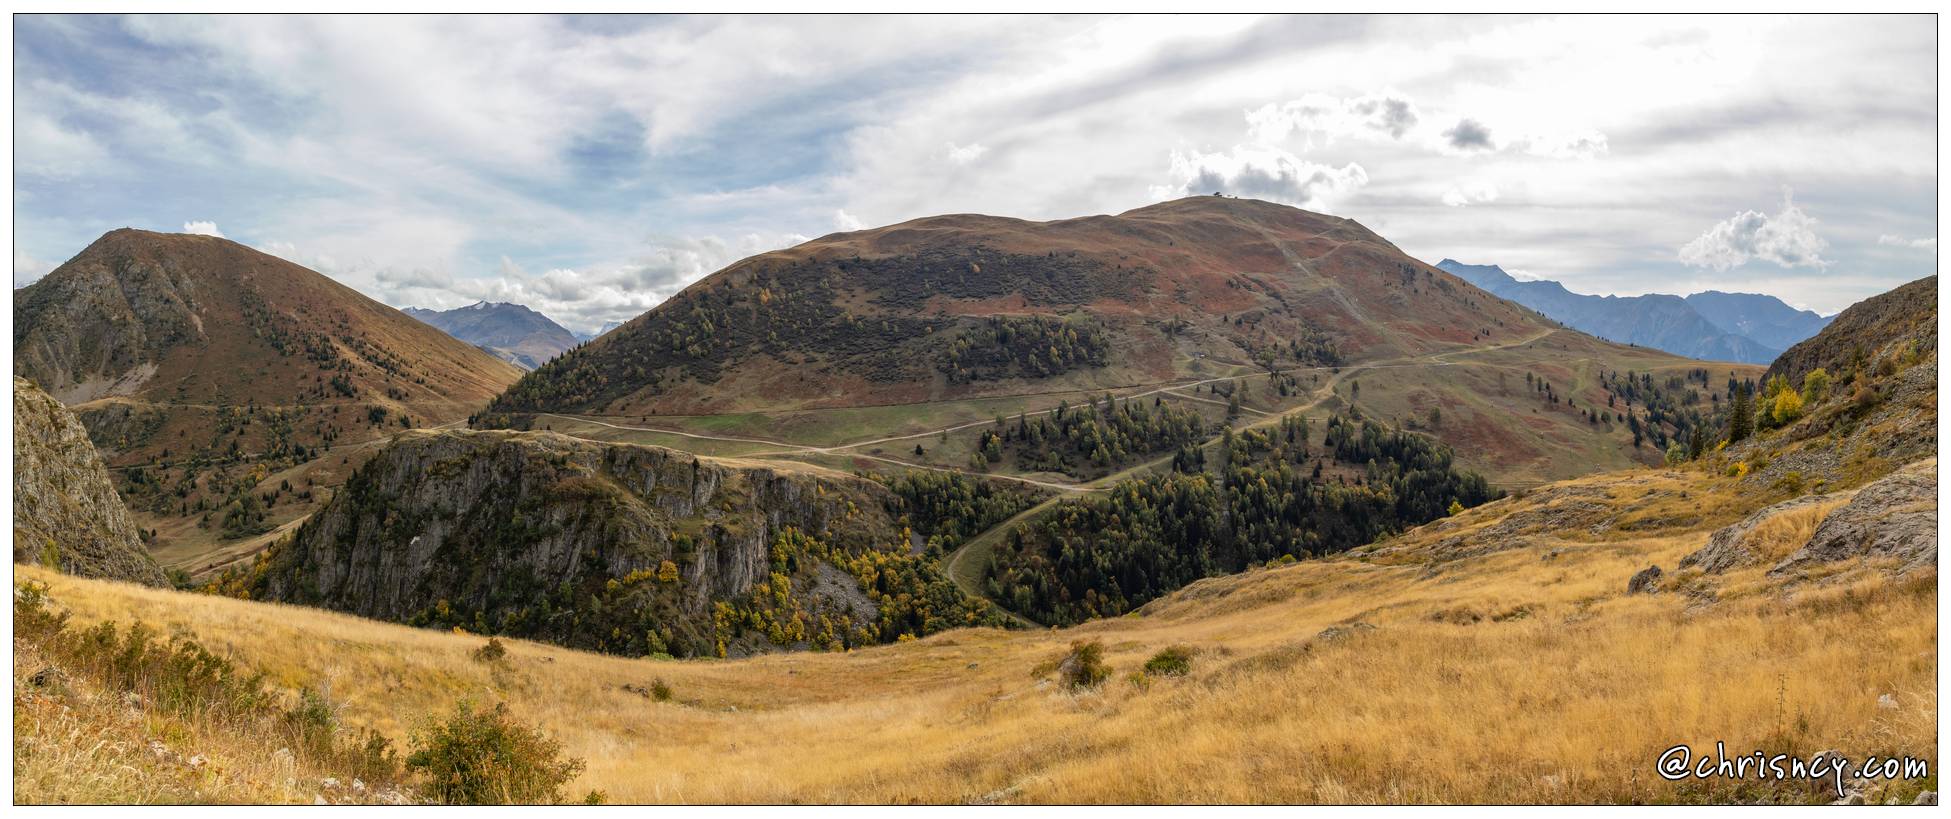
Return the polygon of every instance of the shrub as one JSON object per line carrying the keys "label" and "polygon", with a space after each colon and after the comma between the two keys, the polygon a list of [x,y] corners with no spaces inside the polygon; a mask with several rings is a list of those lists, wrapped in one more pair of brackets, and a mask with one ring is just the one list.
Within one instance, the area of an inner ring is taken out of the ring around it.
{"label": "shrub", "polygon": [[293,744],[319,755],[329,753],[334,742],[337,725],[337,717],[329,701],[316,690],[308,687],[301,690],[297,705],[285,712],[283,721],[286,728],[290,733]]}
{"label": "shrub", "polygon": [[1772,404],[1772,419],[1776,426],[1782,426],[1794,421],[1801,416],[1804,406],[1803,396],[1792,390],[1783,390],[1777,394]]}
{"label": "shrub", "polygon": [[654,699],[661,702],[671,700],[673,696],[673,692],[670,686],[661,678],[655,678],[650,687],[651,693]]}
{"label": "shrub", "polygon": [[1147,661],[1144,666],[1144,674],[1151,676],[1184,676],[1190,672],[1192,652],[1187,647],[1174,645],[1161,650]]}
{"label": "shrub", "polygon": [[48,605],[47,585],[30,581],[17,587],[15,592],[14,623],[16,639],[34,643],[40,643],[64,630],[68,619],[68,613],[54,609]]}
{"label": "shrub", "polygon": [[165,711],[187,718],[221,719],[253,713],[272,702],[263,684],[264,674],[247,674],[192,640],[183,639],[157,644],[151,630],[139,621],[121,633],[113,622],[104,622],[75,633],[62,632],[51,635],[51,652],[70,661],[76,668],[98,678],[112,688],[136,693]]}
{"label": "shrub", "polygon": [[560,744],[535,729],[510,721],[505,704],[477,712],[469,701],[463,698],[446,718],[429,718],[412,736],[413,748],[406,761],[407,770],[423,773],[427,779],[425,792],[439,802],[451,804],[543,804],[562,801],[561,788],[584,768],[583,759],[562,758]]}
{"label": "shrub", "polygon": [[1058,670],[1066,687],[1073,690],[1096,687],[1110,676],[1110,668],[1103,660],[1103,646],[1098,640],[1073,642],[1069,655],[1059,663]]}
{"label": "shrub", "polygon": [[1801,399],[1806,403],[1811,405],[1819,403],[1827,396],[1831,383],[1831,379],[1825,368],[1817,368],[1804,375]]}
{"label": "shrub", "polygon": [[486,663],[492,663],[500,661],[506,657],[507,650],[504,644],[496,637],[490,637],[487,643],[473,651],[472,656],[475,660]]}

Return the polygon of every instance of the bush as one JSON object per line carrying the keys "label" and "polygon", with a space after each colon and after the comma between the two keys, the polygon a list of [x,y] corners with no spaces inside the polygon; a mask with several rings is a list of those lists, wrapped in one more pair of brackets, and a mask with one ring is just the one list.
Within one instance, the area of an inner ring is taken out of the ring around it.
{"label": "bush", "polygon": [[121,633],[113,622],[104,622],[78,632],[52,634],[50,652],[114,689],[133,692],[165,711],[186,718],[218,720],[251,714],[273,702],[263,683],[263,673],[247,673],[187,638],[158,644],[148,626],[138,621]]}
{"label": "bush", "polygon": [[293,744],[319,755],[329,754],[334,743],[337,726],[337,718],[331,703],[316,690],[307,687],[301,690],[297,705],[284,713],[284,725],[291,735]]}
{"label": "bush", "polygon": [[1804,406],[1804,400],[1798,393],[1792,390],[1782,390],[1776,397],[1772,405],[1772,420],[1776,426],[1783,426],[1796,420],[1801,416]]}
{"label": "bush", "polygon": [[29,581],[17,587],[15,592],[14,623],[16,639],[38,644],[63,631],[67,625],[68,613],[51,608],[47,594],[48,588],[45,584]]}
{"label": "bush", "polygon": [[652,695],[654,699],[661,702],[670,701],[673,696],[673,692],[670,686],[661,678],[653,679],[650,689]]}
{"label": "bush", "polygon": [[506,657],[507,651],[504,644],[496,637],[490,637],[487,643],[472,652],[472,656],[475,660],[486,663],[492,663],[500,661]]}
{"label": "bush", "polygon": [[1190,672],[1192,651],[1184,646],[1170,646],[1160,651],[1147,661],[1144,667],[1144,674],[1151,676],[1184,676]]}
{"label": "bush", "polygon": [[1073,690],[1096,687],[1110,676],[1110,668],[1103,660],[1103,646],[1099,641],[1073,642],[1070,654],[1059,663],[1058,670],[1066,687]]}
{"label": "bush", "polygon": [[1813,405],[1821,402],[1828,394],[1831,383],[1831,379],[1825,368],[1817,368],[1808,372],[1804,377],[1801,397],[1805,404]]}
{"label": "bush", "polygon": [[562,758],[560,744],[535,729],[510,721],[505,704],[477,712],[469,701],[463,698],[445,719],[430,718],[412,736],[413,749],[406,761],[407,769],[427,775],[426,793],[439,802],[450,804],[546,804],[562,802],[561,788],[584,768],[583,759]]}

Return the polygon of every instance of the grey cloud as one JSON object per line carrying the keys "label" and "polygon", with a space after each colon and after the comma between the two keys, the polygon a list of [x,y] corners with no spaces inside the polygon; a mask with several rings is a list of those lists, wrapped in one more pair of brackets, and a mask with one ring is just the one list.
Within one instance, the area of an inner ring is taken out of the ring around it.
{"label": "grey cloud", "polygon": [[1369,98],[1358,101],[1353,110],[1369,118],[1371,126],[1389,133],[1392,138],[1400,139],[1418,123],[1418,117],[1412,105],[1405,99],[1390,97],[1381,99]]}
{"label": "grey cloud", "polygon": [[445,270],[438,270],[422,267],[403,268],[388,267],[375,270],[373,274],[375,280],[381,285],[390,288],[417,288],[440,289],[451,287],[454,282],[453,276]]}
{"label": "grey cloud", "polygon": [[1153,192],[1161,197],[1222,192],[1233,195],[1262,198],[1320,210],[1338,197],[1368,184],[1368,175],[1362,166],[1352,162],[1339,167],[1307,161],[1281,150],[1237,148],[1226,154],[1173,154],[1171,171],[1182,181],[1176,186],[1155,187]]}
{"label": "grey cloud", "polygon": [[1469,118],[1463,118],[1452,128],[1442,133],[1451,148],[1462,151],[1486,151],[1495,149],[1489,128],[1477,121]]}

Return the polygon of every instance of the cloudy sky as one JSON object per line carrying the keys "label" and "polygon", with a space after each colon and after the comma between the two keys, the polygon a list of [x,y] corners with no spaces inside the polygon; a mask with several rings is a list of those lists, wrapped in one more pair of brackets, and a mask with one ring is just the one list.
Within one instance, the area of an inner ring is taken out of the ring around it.
{"label": "cloudy sky", "polygon": [[834,18],[135,18],[15,16],[16,286],[30,282],[115,226],[216,233],[314,267],[395,306],[455,307],[481,299],[527,303],[579,331],[634,315],[734,259],[827,233],[955,211],[1050,219],[1119,211],[1186,194],[1222,190],[1356,218],[1421,259],[1491,263],[1590,293],[1761,291],[1825,313],[1935,270],[1935,21],[1927,16],[1859,18]]}

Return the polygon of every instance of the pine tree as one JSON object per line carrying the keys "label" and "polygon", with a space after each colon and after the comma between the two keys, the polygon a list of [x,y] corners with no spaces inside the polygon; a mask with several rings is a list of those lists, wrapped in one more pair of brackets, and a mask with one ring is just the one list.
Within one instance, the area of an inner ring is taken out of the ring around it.
{"label": "pine tree", "polygon": [[1737,386],[1733,390],[1733,395],[1730,405],[1730,415],[1728,427],[1728,440],[1730,444],[1737,443],[1753,433],[1754,411],[1752,397],[1747,389]]}

